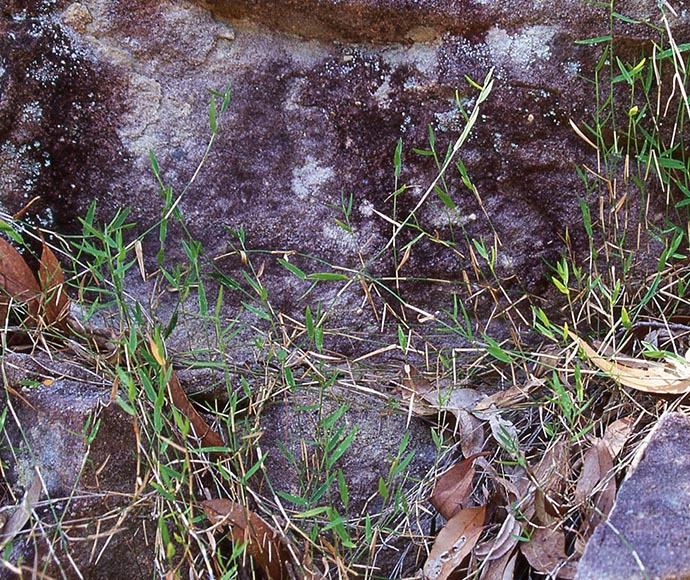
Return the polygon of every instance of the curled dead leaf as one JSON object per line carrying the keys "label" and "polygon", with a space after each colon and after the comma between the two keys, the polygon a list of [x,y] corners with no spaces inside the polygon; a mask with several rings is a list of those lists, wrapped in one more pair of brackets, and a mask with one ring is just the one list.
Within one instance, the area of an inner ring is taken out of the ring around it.
{"label": "curled dead leaf", "polygon": [[690,392],[690,361],[670,356],[666,358],[664,362],[660,362],[624,356],[604,357],[589,345],[586,341],[571,333],[578,345],[591,363],[622,385],[645,392],[659,394],[682,394]]}
{"label": "curled dead leaf", "polygon": [[173,403],[190,421],[196,436],[201,440],[202,446],[206,448],[215,447],[225,447],[225,444],[221,437],[212,429],[191,403],[184,390],[174,369],[169,369],[170,374],[168,386]]}
{"label": "curled dead leaf", "polygon": [[0,321],[4,324],[11,304],[22,305],[29,317],[24,322],[35,324],[38,312],[40,289],[35,276],[22,256],[9,242],[0,237]]}
{"label": "curled dead leaf", "polygon": [[164,372],[169,373],[168,386],[169,391],[172,402],[178,410],[188,418],[193,428],[194,435],[200,439],[203,447],[224,447],[225,444],[221,437],[212,429],[192,404],[182,386],[175,370],[171,368],[159,346],[152,338],[149,338],[149,348],[154,358],[161,366]]}
{"label": "curled dead leaf", "polygon": [[488,452],[473,455],[461,461],[449,469],[437,480],[430,502],[446,520],[451,519],[458,510],[462,509],[469,500],[472,490],[473,480],[475,473],[474,460],[481,455],[488,455]]}
{"label": "curled dead leaf", "polygon": [[208,519],[214,526],[223,527],[229,527],[231,538],[237,544],[246,544],[246,551],[252,558],[254,562],[270,580],[285,580],[289,579],[288,565],[290,554],[287,547],[271,527],[259,516],[242,505],[227,499],[213,499],[202,502],[201,505]]}
{"label": "curled dead leaf", "polygon": [[5,523],[0,532],[0,548],[4,546],[15,538],[18,533],[22,530],[31,517],[31,513],[35,506],[39,502],[42,489],[41,477],[36,472],[32,483],[28,490],[26,491],[22,500],[12,515]]}
{"label": "curled dead leaf", "polygon": [[66,292],[64,272],[57,258],[51,248],[43,240],[43,247],[39,265],[38,274],[43,300],[43,312],[47,326],[55,326],[66,330],[66,322],[69,314],[70,304]]}
{"label": "curled dead leaf", "polygon": [[608,425],[605,431],[603,439],[608,447],[611,457],[615,459],[619,455],[628,439],[632,433],[635,420],[634,416],[629,416],[617,420]]}
{"label": "curled dead leaf", "polygon": [[514,385],[503,391],[498,391],[477,403],[474,408],[474,412],[479,412],[493,408],[508,408],[518,404],[528,399],[531,391],[536,388],[544,385],[545,381],[531,375],[527,381],[522,385]]}
{"label": "curled dead leaf", "polygon": [[423,580],[447,580],[470,553],[476,544],[483,529],[486,510],[486,505],[468,508],[458,511],[446,524],[437,537],[423,568]]}
{"label": "curled dead leaf", "polygon": [[565,552],[565,536],[562,529],[536,528],[531,535],[529,542],[521,543],[520,547],[523,554],[531,566],[537,571],[550,577],[568,580],[575,578],[576,564],[568,559]]}
{"label": "curled dead leaf", "polygon": [[402,379],[403,396],[410,398],[410,411],[418,415],[427,415],[444,411],[453,415],[456,420],[456,430],[461,446],[462,453],[466,458],[482,451],[485,441],[483,422],[472,413],[479,402],[485,399],[486,395],[476,390],[467,388],[440,387],[437,383],[411,373]]}
{"label": "curled dead leaf", "polygon": [[474,552],[475,556],[483,560],[495,560],[503,558],[508,554],[512,553],[519,541],[521,535],[522,529],[519,523],[511,511],[503,522],[496,537],[481,543],[477,547]]}
{"label": "curled dead leaf", "polygon": [[582,471],[575,490],[575,498],[577,502],[586,506],[586,511],[581,528],[582,536],[587,539],[593,532],[597,525],[605,519],[612,509],[615,501],[616,493],[616,483],[613,474],[613,460],[607,443],[601,439],[595,439],[585,454],[583,464]]}
{"label": "curled dead leaf", "polygon": [[491,560],[483,569],[480,576],[480,580],[513,580],[515,577],[515,570],[517,562],[518,553],[516,549],[512,551],[508,552],[501,557],[495,560]]}

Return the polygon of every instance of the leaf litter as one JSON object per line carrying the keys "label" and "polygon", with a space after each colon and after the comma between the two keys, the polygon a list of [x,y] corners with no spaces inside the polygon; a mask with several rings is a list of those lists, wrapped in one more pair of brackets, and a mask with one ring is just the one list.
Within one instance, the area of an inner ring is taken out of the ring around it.
{"label": "leaf litter", "polygon": [[621,355],[602,355],[589,345],[586,341],[571,333],[577,345],[591,363],[621,385],[637,390],[654,394],[684,394],[690,392],[690,361],[670,353],[665,358],[664,362],[660,362]]}
{"label": "leaf litter", "polygon": [[[520,449],[518,430],[508,418],[507,412],[527,399],[532,391],[543,387],[545,381],[532,375],[523,385],[511,387],[488,397],[472,389],[439,387],[433,381],[406,372],[401,393],[414,411],[421,415],[446,413],[455,418],[453,431],[460,443],[463,457],[437,477],[429,502],[446,521],[424,566],[424,578],[446,578],[467,566],[467,576],[478,573],[477,577],[486,579],[513,578],[520,553],[534,570],[554,578],[574,579],[577,562],[594,527],[610,513],[615,500],[616,486],[614,462],[633,433],[634,419],[628,416],[611,421],[601,437],[586,436],[571,442],[561,438],[541,452],[536,461],[517,461],[512,469],[504,468],[501,476],[487,460],[490,446],[484,434],[488,430],[499,447]],[[478,526],[477,521],[480,511],[487,520]],[[473,560],[464,561],[471,553]]]}
{"label": "leaf litter", "polygon": [[269,580],[287,580],[290,576],[288,570],[288,566],[291,556],[287,547],[275,530],[259,516],[245,506],[227,499],[220,499],[204,500],[201,505],[208,519],[215,528],[229,528],[229,536],[235,544],[246,545],[246,552]]}
{"label": "leaf litter", "polygon": [[[567,444],[563,442],[548,448],[537,463],[524,461],[500,476],[487,461],[487,428],[495,443],[505,449],[520,449],[518,430],[506,413],[528,399],[533,390],[543,388],[545,381],[530,374],[523,385],[514,385],[489,396],[471,388],[454,389],[412,374],[408,367],[401,385],[412,415],[446,414],[455,418],[454,430],[464,457],[438,477],[429,501],[447,522],[436,538],[423,569],[424,578],[431,580],[453,578],[462,567],[479,572],[479,578],[512,578],[520,553],[537,572],[561,578],[573,578],[576,561],[595,526],[611,511],[615,497],[614,462],[633,431],[631,416],[611,422],[601,438],[593,437],[572,447],[583,457],[578,468],[572,465]],[[53,327],[67,333],[71,332],[70,303],[65,290],[65,276],[56,255],[44,241],[36,276],[18,251],[0,238],[0,312],[6,319],[15,307],[26,326]],[[205,513],[214,526],[227,526],[233,542],[247,545],[247,552],[267,578],[288,578],[289,549],[267,522],[246,507],[228,500],[217,499],[201,503]],[[576,335],[576,343],[592,364],[625,386],[657,394],[683,393],[690,389],[690,362],[670,355],[663,363],[621,356],[601,355]],[[149,338],[150,352],[165,374],[171,403],[189,420],[196,437],[205,448],[225,447],[225,442],[194,407],[182,387],[176,373],[158,345]],[[26,523],[26,511],[17,510],[17,518],[6,523],[2,536],[10,540]],[[27,492],[27,505],[39,500]],[[568,517],[577,528],[563,526]]]}

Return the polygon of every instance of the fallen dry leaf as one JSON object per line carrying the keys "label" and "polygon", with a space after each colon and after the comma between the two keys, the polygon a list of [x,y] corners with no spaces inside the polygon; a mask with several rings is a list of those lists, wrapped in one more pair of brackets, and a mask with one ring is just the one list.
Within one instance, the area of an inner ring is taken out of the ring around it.
{"label": "fallen dry leaf", "polygon": [[630,357],[622,356],[615,356],[609,359],[601,355],[585,341],[571,333],[577,344],[592,363],[622,385],[645,392],[659,394],[683,394],[690,391],[690,363],[684,359],[668,356],[663,363]]}
{"label": "fallen dry leaf", "polygon": [[433,407],[423,399],[420,393],[425,392],[432,388],[432,384],[429,380],[410,373],[403,377],[397,391],[401,394],[403,399],[408,401],[408,412],[417,416],[424,416],[433,415],[438,413],[438,409]]}
{"label": "fallen dry leaf", "polygon": [[483,422],[471,413],[478,402],[486,396],[473,389],[461,388],[459,389],[446,389],[442,390],[436,389],[421,393],[424,400],[438,410],[451,413],[456,418],[456,434],[459,439],[463,456],[469,457],[480,453],[484,447],[485,441]]}
{"label": "fallen dry leaf", "polygon": [[461,564],[470,553],[479,539],[483,528],[486,506],[481,506],[468,508],[458,511],[446,524],[438,534],[428,558],[423,567],[424,580],[446,580]]}
{"label": "fallen dry leaf", "polygon": [[161,366],[164,372],[169,373],[168,386],[169,391],[172,402],[179,411],[189,419],[195,436],[201,440],[202,446],[207,448],[214,447],[225,447],[225,444],[221,437],[209,426],[206,421],[198,412],[189,399],[180,382],[176,372],[170,366],[161,352],[158,346],[153,339],[149,338],[149,344],[152,355]]}
{"label": "fallen dry leaf", "polygon": [[473,480],[475,473],[474,460],[481,455],[488,455],[488,451],[470,456],[456,464],[439,477],[434,488],[430,501],[437,510],[446,520],[450,520],[468,501],[472,492]]}
{"label": "fallen dry leaf", "polygon": [[492,407],[501,408],[509,408],[529,398],[529,394],[534,388],[543,386],[545,381],[531,375],[524,385],[514,385],[507,389],[493,394],[482,400],[475,405],[474,411],[478,412],[491,409]]}
{"label": "fallen dry leaf", "polygon": [[[607,443],[600,439],[595,439],[584,457],[582,471],[575,490],[575,498],[577,502],[586,506],[586,512],[580,529],[584,539],[590,537],[597,525],[605,519],[612,509],[615,501],[616,493],[616,484],[613,475],[613,460]],[[603,481],[603,487],[595,493],[595,488]]]}
{"label": "fallen dry leaf", "polygon": [[[207,448],[214,447],[225,447],[225,444],[221,437],[208,425],[206,421],[198,412],[189,400],[186,393],[181,385],[178,377],[174,369],[169,369],[170,377],[168,382],[168,386],[173,404],[189,419],[194,430],[195,435],[201,440],[202,446]],[[168,371],[167,365],[164,370]]]}
{"label": "fallen dry leaf", "polygon": [[603,436],[603,440],[607,445],[612,458],[616,458],[622,450],[625,444],[632,433],[635,419],[632,415],[617,420],[608,425]]}
{"label": "fallen dry leaf", "polygon": [[486,541],[478,545],[474,552],[475,556],[483,560],[494,560],[501,559],[512,552],[518,543],[521,535],[522,529],[519,523],[511,511],[504,520],[496,537]]}
{"label": "fallen dry leaf", "polygon": [[418,415],[427,415],[444,411],[456,416],[456,433],[459,439],[463,456],[469,457],[483,451],[485,439],[483,424],[472,412],[480,401],[484,400],[486,396],[478,391],[466,388],[439,387],[436,383],[412,373],[402,379],[403,391],[403,396],[410,399],[410,411]]}
{"label": "fallen dry leaf", "polygon": [[569,561],[565,553],[565,537],[562,529],[535,528],[528,542],[522,543],[520,547],[523,554],[533,569],[552,578],[560,578],[568,580],[575,578],[576,566],[574,562]]}
{"label": "fallen dry leaf", "polygon": [[576,487],[575,494],[575,498],[577,502],[585,502],[589,498],[597,484],[602,481],[613,468],[613,461],[608,447],[601,439],[597,438],[593,440],[589,449],[585,452],[581,474]]}
{"label": "fallen dry leaf", "polygon": [[0,322],[4,323],[7,317],[9,308],[11,302],[18,303],[24,306],[29,316],[35,322],[38,312],[39,305],[38,298],[40,294],[40,288],[34,275],[24,259],[14,247],[4,239],[0,237]]}
{"label": "fallen dry leaf", "polygon": [[456,408],[451,411],[456,419],[455,435],[460,439],[460,446],[463,456],[468,457],[479,454],[485,448],[485,438],[483,422],[467,411],[461,408]]}
{"label": "fallen dry leaf", "polygon": [[48,326],[55,326],[66,329],[66,321],[69,314],[69,300],[66,294],[64,272],[57,258],[49,246],[43,241],[42,255],[39,263],[38,276],[43,298],[43,306],[45,321]]}
{"label": "fallen dry leaf", "polygon": [[480,576],[480,580],[514,580],[518,553],[517,551],[510,551],[499,558],[491,561],[483,569]]}
{"label": "fallen dry leaf", "polygon": [[12,541],[30,519],[32,511],[40,499],[42,488],[41,480],[37,472],[30,487],[25,493],[21,503],[17,507],[12,516],[8,519],[0,532],[0,548],[4,547],[8,542]]}
{"label": "fallen dry leaf", "polygon": [[207,517],[212,524],[219,527],[228,526],[233,541],[237,544],[246,544],[246,550],[256,564],[270,580],[287,580],[289,576],[287,565],[290,560],[290,555],[288,549],[270,526],[258,515],[239,504],[227,499],[204,500],[201,504]]}
{"label": "fallen dry leaf", "polygon": [[519,441],[517,429],[512,422],[506,419],[497,411],[491,412],[485,410],[479,418],[488,420],[493,438],[499,445],[505,449],[513,450],[519,448]]}
{"label": "fallen dry leaf", "polygon": [[569,478],[570,465],[568,460],[569,452],[567,442],[559,441],[545,452],[538,464],[532,470],[535,486],[533,503],[535,520],[544,525],[560,519],[560,513],[562,500],[561,496],[564,484]]}

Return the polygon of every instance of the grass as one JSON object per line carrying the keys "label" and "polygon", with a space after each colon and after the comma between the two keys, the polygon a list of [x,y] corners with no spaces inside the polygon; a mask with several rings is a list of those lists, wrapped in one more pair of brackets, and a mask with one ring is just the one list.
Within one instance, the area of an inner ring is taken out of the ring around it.
{"label": "grass", "polygon": [[[261,578],[417,578],[422,567],[431,577],[446,577],[456,565],[470,578],[491,577],[513,567],[517,578],[537,573],[568,576],[596,522],[605,517],[617,484],[656,418],[683,402],[625,389],[596,369],[573,337],[601,343],[596,349],[614,359],[622,355],[658,358],[684,354],[688,320],[687,214],[690,188],[685,142],[687,45],[674,42],[663,6],[658,41],[627,63],[616,53],[616,24],[631,20],[604,3],[610,17],[610,35],[580,41],[602,52],[590,79],[595,113],[572,127],[595,153],[596,164],[578,166],[583,232],[565,231],[566,252],[552,267],[548,301],[520,293],[500,272],[501,241],[493,225],[487,238],[472,239],[465,230],[452,194],[451,175],[471,191],[485,217],[491,220],[460,154],[492,89],[491,73],[479,83],[468,79],[472,98],[456,98],[466,126],[460,136],[444,147],[431,128],[427,146],[415,152],[434,160],[435,176],[411,209],[404,211],[403,142],[394,151],[389,215],[377,212],[391,232],[386,244],[373,254],[358,246],[358,267],[330,263],[296,252],[253,250],[242,229],[233,230],[230,252],[243,268],[226,272],[187,229],[179,204],[203,167],[231,101],[230,91],[210,94],[208,148],[187,187],[176,196],[152,152],[150,161],[165,205],[158,223],[141,235],[124,210],[102,223],[95,203],[81,220],[83,234],[70,238],[54,235],[48,247],[60,255],[74,314],[55,314],[55,287],[41,285],[38,303],[12,295],[6,310],[5,354],[19,349],[57,362],[77,360],[113,387],[103,396],[132,420],[137,484],[88,531],[68,516],[82,489],[78,480],[70,497],[52,497],[44,484],[40,498],[27,494],[28,515],[4,526],[2,563],[11,570],[35,565],[16,556],[27,541],[46,555],[42,569],[55,576],[84,575],[70,554],[77,539],[100,551],[124,529],[145,541],[152,557],[147,575],[170,577]],[[404,266],[428,245],[471,264],[463,281],[416,279]],[[17,411],[21,397],[5,376],[6,406],[1,415],[5,473],[31,435]],[[265,267],[281,268],[302,289],[300,317],[281,313],[263,279]],[[339,298],[356,290],[362,292],[361,310],[378,328],[377,336],[332,324]],[[374,416],[388,416],[395,438],[378,469],[366,462],[368,440],[380,445],[367,424]],[[4,214],[2,231],[28,253],[40,243],[37,231]],[[409,283],[420,282],[443,289],[448,301],[433,313],[418,305]],[[104,427],[97,405],[83,420],[84,466]],[[445,238],[425,227],[422,209],[435,204],[456,225]],[[469,537],[480,508],[482,532],[455,563],[446,548],[462,534]],[[342,197],[335,223],[357,244],[351,195]],[[170,352],[165,344],[190,325],[203,334],[185,352]],[[331,346],[344,338],[360,345],[365,354],[349,359]],[[152,235],[159,241],[154,270],[143,259],[143,246]],[[127,290],[135,276],[142,276],[150,292],[149,302]],[[19,486],[4,488],[7,511],[23,502]],[[593,477],[586,467],[606,457],[610,470]],[[239,349],[254,356],[250,366],[232,363]],[[229,294],[242,306],[230,317],[223,306]],[[455,513],[441,496],[443,487],[464,510]],[[185,260],[171,263],[168,251],[179,242]],[[201,377],[201,388],[180,387],[184,377]],[[393,265],[390,276],[373,275],[389,259]],[[163,318],[158,304],[177,298]],[[571,240],[586,235],[584,254]],[[372,471],[368,479],[357,476],[363,465]],[[419,458],[422,449],[433,449],[433,457]],[[481,302],[489,317],[477,314]],[[531,549],[543,545],[542,558]]]}

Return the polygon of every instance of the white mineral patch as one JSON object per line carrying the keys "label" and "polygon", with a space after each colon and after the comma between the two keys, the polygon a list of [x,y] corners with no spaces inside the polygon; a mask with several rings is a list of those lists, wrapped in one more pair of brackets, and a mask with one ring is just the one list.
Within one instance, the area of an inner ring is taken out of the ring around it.
{"label": "white mineral patch", "polygon": [[370,217],[373,215],[374,205],[370,200],[366,199],[361,202],[359,208],[360,214],[366,217]]}
{"label": "white mineral patch", "polygon": [[131,109],[127,114],[123,115],[122,122],[118,129],[118,133],[124,144],[139,157],[146,157],[149,149],[155,149],[157,145],[156,139],[151,135],[151,131],[147,131],[152,123],[158,119],[161,105],[161,87],[156,80],[136,73],[132,73],[128,90],[128,99]]}
{"label": "white mineral patch", "polygon": [[354,236],[350,235],[337,224],[334,222],[325,222],[322,228],[322,233],[323,239],[328,240],[329,245],[338,247],[342,251],[348,253],[355,251],[358,248]]}
{"label": "white mineral patch", "polygon": [[494,62],[507,67],[514,68],[523,72],[527,71],[539,61],[547,60],[550,56],[550,43],[557,31],[557,27],[540,25],[527,28],[516,34],[509,34],[506,30],[496,27],[491,28],[487,33],[486,42]]}
{"label": "white mineral patch", "polygon": [[392,89],[389,82],[390,78],[389,76],[384,76],[382,83],[376,91],[373,96],[379,105],[382,109],[388,109],[390,105],[391,101],[391,97]]}
{"label": "white mineral patch", "polygon": [[318,160],[311,156],[307,156],[303,165],[293,169],[291,183],[291,187],[294,194],[301,199],[306,200],[318,198],[318,192],[327,182],[334,177],[334,172],[332,168],[320,164]]}
{"label": "white mineral patch", "polygon": [[41,106],[39,101],[33,101],[26,104],[22,109],[22,113],[21,118],[22,122],[27,123],[40,123],[43,119],[43,110]]}
{"label": "white mineral patch", "polygon": [[396,46],[383,52],[382,56],[385,63],[394,68],[403,65],[413,64],[420,74],[431,77],[437,74],[438,70],[438,52],[441,45],[441,41],[437,39],[432,42],[422,42],[403,47]]}

